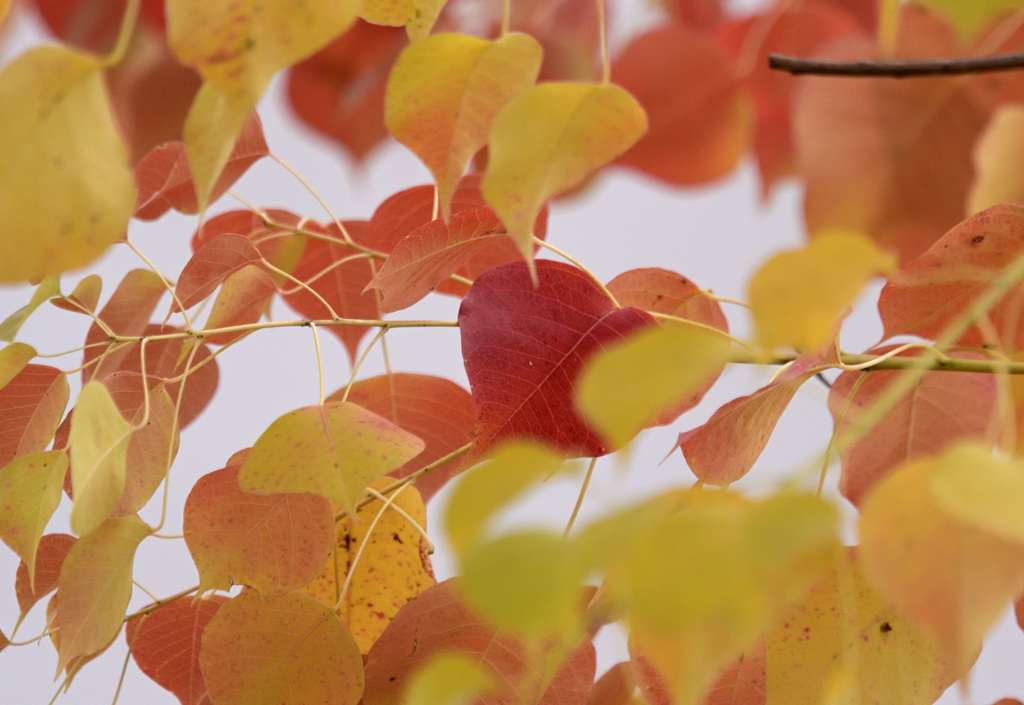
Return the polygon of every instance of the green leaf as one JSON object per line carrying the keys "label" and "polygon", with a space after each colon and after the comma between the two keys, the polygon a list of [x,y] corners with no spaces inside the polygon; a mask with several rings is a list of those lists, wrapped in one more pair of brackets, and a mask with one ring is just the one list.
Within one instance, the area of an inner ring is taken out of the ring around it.
{"label": "green leaf", "polygon": [[60,293],[58,276],[52,276],[44,279],[36,289],[29,303],[8,316],[0,325],[0,341],[7,342],[12,342],[22,326],[31,314],[44,302]]}
{"label": "green leaf", "polygon": [[436,656],[415,672],[409,683],[405,692],[405,702],[421,705],[464,705],[480,694],[490,689],[494,680],[483,670],[478,661],[457,653],[449,653]]}

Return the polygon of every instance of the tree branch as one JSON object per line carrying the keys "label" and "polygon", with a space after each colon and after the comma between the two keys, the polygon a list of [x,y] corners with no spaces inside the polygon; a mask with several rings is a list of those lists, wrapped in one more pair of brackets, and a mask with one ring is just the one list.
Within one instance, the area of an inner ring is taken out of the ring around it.
{"label": "tree branch", "polygon": [[924,61],[874,61],[864,60],[849,62],[821,61],[776,54],[769,54],[769,65],[771,69],[785,71],[795,75],[805,74],[844,77],[879,77],[900,78],[967,74],[1017,70],[1024,68],[1024,54],[1010,54],[986,57],[947,59]]}

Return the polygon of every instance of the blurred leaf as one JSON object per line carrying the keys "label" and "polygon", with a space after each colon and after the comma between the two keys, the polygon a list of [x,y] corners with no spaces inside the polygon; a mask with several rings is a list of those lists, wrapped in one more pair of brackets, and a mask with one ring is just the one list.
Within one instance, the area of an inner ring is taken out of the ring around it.
{"label": "blurred leaf", "polygon": [[416,670],[410,679],[406,690],[405,701],[419,705],[465,705],[480,693],[493,689],[493,680],[484,670],[478,662],[456,653],[438,655]]}
{"label": "blurred leaf", "polygon": [[60,294],[59,277],[55,276],[45,277],[37,287],[29,303],[11,314],[0,323],[0,341],[9,343],[13,341],[22,326],[31,314],[41,305],[50,298]]}
{"label": "blurred leaf", "polygon": [[976,174],[968,196],[967,215],[973,214],[1001,203],[1024,203],[1024,181],[1014,167],[1024,159],[1024,140],[1020,137],[1024,129],[1024,106],[1011,104],[998,107],[975,144],[974,159]]}
{"label": "blurred leaf", "polygon": [[967,40],[973,38],[982,29],[1001,14],[1008,14],[1012,12],[1019,12],[1024,6],[1023,0],[973,0],[967,3],[956,0],[913,0],[919,4],[938,10],[949,19],[963,39]]}

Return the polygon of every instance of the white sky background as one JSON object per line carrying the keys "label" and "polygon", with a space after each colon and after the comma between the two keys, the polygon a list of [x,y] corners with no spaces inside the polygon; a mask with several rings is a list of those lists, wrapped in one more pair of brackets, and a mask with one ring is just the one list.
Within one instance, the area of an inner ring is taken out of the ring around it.
{"label": "white sky background", "polygon": [[[784,186],[768,204],[759,204],[759,183],[749,161],[725,180],[706,188],[684,190],[665,186],[632,172],[614,169],[583,196],[553,204],[547,239],[577,257],[604,282],[630,268],[656,266],[672,269],[723,296],[746,299],[746,281],[771,253],[803,242],[799,188]],[[259,331],[220,357],[220,384],[213,402],[181,437],[181,447],[171,472],[170,512],[164,533],[181,533],[181,506],[197,478],[220,468],[233,452],[251,445],[273,420],[291,409],[317,403],[318,381],[312,335],[303,328]],[[355,170],[337,148],[303,128],[284,107],[283,83],[277,80],[259,110],[270,149],[298,170],[344,219],[367,218],[388,195],[410,186],[430,182],[429,173],[407,150],[393,142],[374,151],[365,166]],[[698,426],[719,406],[762,385],[772,371],[734,365],[698,407],[668,428],[647,431],[631,446],[629,458],[611,457],[599,461],[578,525],[614,506],[676,484],[686,486],[694,481],[678,451],[659,466],[680,431]],[[750,492],[770,490],[784,478],[797,477],[804,487],[816,487],[819,460],[831,431],[824,386],[812,380],[798,393],[757,465],[737,487]],[[972,680],[970,701],[953,688],[940,702],[985,705],[1009,695],[1024,699],[1024,637],[1009,616],[994,633]],[[393,330],[387,337],[392,370],[447,376],[467,388],[457,328]],[[0,705],[45,705],[55,693],[56,652],[49,643],[7,649],[0,656]],[[328,218],[307,191],[282,168],[265,158],[234,187],[255,206],[285,208],[321,221]],[[162,597],[199,582],[184,541],[147,539],[135,559],[136,580]],[[196,218],[170,214],[153,224],[132,223],[128,236],[173,280],[188,259]],[[109,651],[87,665],[57,702],[67,705],[111,703],[126,651],[123,632]],[[17,337],[44,353],[81,346],[90,319],[43,305]],[[562,481],[539,490],[513,512],[509,524],[564,528],[576,498],[579,481]],[[843,348],[857,352],[877,342],[881,331],[872,299],[864,301],[844,329]],[[119,703],[170,705],[178,701],[130,664]],[[18,614],[13,587],[18,558],[5,547],[0,550],[0,627],[9,635]],[[103,276],[105,302],[127,270],[145,265],[122,245],[87,269]],[[328,393],[347,383],[350,372],[346,354],[334,337],[323,331],[325,385]],[[431,503],[427,528],[437,544],[433,565],[440,580],[454,573],[439,521],[446,498],[444,492]],[[393,318],[455,319],[460,300],[436,295]],[[22,15],[3,44],[3,61],[39,39],[38,28]],[[598,674],[625,656],[620,634],[601,634]],[[28,302],[30,288],[0,288],[0,320]],[[19,629],[17,640],[29,639],[44,629],[44,600]],[[733,332],[744,336],[748,325],[742,309],[725,307]],[[47,532],[68,532],[69,502],[65,499]],[[360,379],[384,373],[381,357],[375,350],[361,370]],[[79,353],[50,363],[69,369],[80,364]],[[159,518],[159,500],[141,512],[150,524]],[[151,599],[136,589],[130,610],[145,606]],[[85,273],[64,275],[62,288],[68,292]],[[274,303],[274,318],[295,318],[285,305]],[[225,196],[210,212],[242,207]],[[833,466],[826,486],[835,494],[839,467]],[[68,379],[76,395],[80,376]]]}

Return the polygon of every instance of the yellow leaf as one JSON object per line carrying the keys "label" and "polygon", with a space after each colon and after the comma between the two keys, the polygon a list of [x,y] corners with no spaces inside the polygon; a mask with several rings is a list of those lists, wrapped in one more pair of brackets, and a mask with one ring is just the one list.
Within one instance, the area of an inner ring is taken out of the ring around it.
{"label": "yellow leaf", "polygon": [[63,47],[47,46],[30,50],[7,65],[0,74],[0,150],[5,163],[0,172],[0,219],[5,224],[0,239],[0,283],[34,281],[91,263],[123,235],[134,207],[135,188],[124,145],[113,122],[100,63],[95,58]]}
{"label": "yellow leaf", "polygon": [[350,513],[365,488],[376,478],[398,468],[421,452],[424,442],[379,416],[348,402],[335,402],[295,410],[279,418],[260,436],[240,468],[238,482],[243,490],[260,494],[307,492],[326,497]]}
{"label": "yellow leaf", "polygon": [[199,90],[187,115],[183,130],[183,135],[190,169],[193,176],[200,211],[204,210],[211,192],[230,155],[236,139],[256,101],[245,95],[227,93],[207,82]]}
{"label": "yellow leaf", "polygon": [[71,474],[74,499],[70,518],[72,530],[80,536],[86,536],[95,530],[108,518],[120,499],[124,489],[128,446],[133,429],[123,418],[106,387],[100,382],[92,381],[85,386],[79,396],[73,413],[69,441],[69,449],[72,463]]}
{"label": "yellow leaf", "polygon": [[952,447],[936,459],[934,472],[929,485],[938,507],[955,519],[972,527],[992,533],[1002,539],[1024,545],[1024,466],[1006,459],[994,457],[989,449],[982,446],[964,444]]}
{"label": "yellow leaf", "polygon": [[32,313],[43,303],[52,297],[60,294],[59,281],[59,276],[51,276],[44,279],[38,286],[30,299],[30,303],[14,312],[0,323],[0,341],[9,342],[13,341],[21,327]]}
{"label": "yellow leaf", "polygon": [[504,507],[530,486],[540,480],[549,477],[563,467],[565,459],[544,447],[527,443],[509,443],[501,447],[484,462],[463,473],[452,494],[445,517],[445,530],[456,552],[461,553],[479,540],[487,523]]}
{"label": "yellow leaf", "polygon": [[[426,523],[425,507],[416,487],[408,486],[402,490],[376,523],[371,534],[367,532],[384,505],[376,499],[358,509],[355,522],[349,516],[337,524],[337,544],[319,576],[300,590],[332,607],[338,603],[341,589],[352,572],[345,599],[337,613],[352,633],[362,652],[366,654],[403,605],[436,583],[427,557],[421,546],[421,536],[409,519],[424,527]],[[377,478],[370,486],[379,490],[394,482],[392,477]],[[359,561],[351,572],[352,563],[362,547]]]}
{"label": "yellow leaf", "polygon": [[678,403],[719,371],[726,360],[730,345],[728,338],[714,332],[691,326],[665,326],[643,331],[602,353],[589,362],[577,385],[577,402],[584,415],[614,447],[621,447],[667,409]]}
{"label": "yellow leaf", "polygon": [[919,4],[927,6],[937,10],[945,15],[960,34],[963,39],[968,40],[973,37],[990,22],[997,18],[1000,14],[1018,11],[1024,7],[1024,0],[914,0]]}
{"label": "yellow leaf", "polygon": [[4,388],[37,354],[34,348],[22,343],[13,343],[0,350],[0,389]]}
{"label": "yellow leaf", "polygon": [[416,42],[428,36],[438,16],[446,3],[446,0],[361,0],[358,15],[369,23],[390,26],[404,26],[411,41]]}
{"label": "yellow leaf", "polygon": [[447,219],[451,196],[470,159],[486,143],[494,116],[516,95],[534,83],[541,65],[542,49],[532,37],[519,33],[508,34],[493,42],[461,34],[447,33],[432,36],[405,48],[395,63],[388,82],[385,104],[385,121],[393,136],[416,154],[431,172],[437,183],[441,216]]}
{"label": "yellow leaf", "polygon": [[990,119],[984,131],[975,144],[974,153],[975,175],[968,198],[967,215],[974,214],[1000,203],[1024,203],[1024,177],[1021,173],[1020,165],[1024,159],[1024,107],[1014,104],[998,107]]}
{"label": "yellow leaf", "polygon": [[874,276],[888,273],[896,267],[896,260],[892,255],[880,252],[869,239],[853,233],[835,231],[816,236],[802,249],[784,252],[773,257],[754,275],[749,285],[748,295],[759,343],[767,350],[788,346],[804,352],[816,351],[829,341],[837,321]]}
{"label": "yellow leaf", "polygon": [[790,705],[817,705],[822,702],[838,705],[857,705],[868,702],[884,705],[931,705],[962,673],[953,673],[941,659],[939,647],[934,637],[900,613],[868,585],[855,562],[855,551],[849,550],[842,562],[819,581],[767,636],[768,701]]}
{"label": "yellow leaf", "polygon": [[[960,519],[944,507],[949,497],[940,502],[935,493],[937,485],[940,495],[959,485],[957,470],[950,473],[949,465],[968,454],[955,447],[940,456],[908,462],[882,480],[861,504],[861,564],[872,585],[907,615],[936,635],[952,668],[960,673],[973,663],[986,632],[997,622],[1011,600],[1024,590],[1024,547]],[[955,503],[957,511],[974,515],[978,493],[964,501]],[[993,474],[985,463],[966,466],[991,479]],[[1006,506],[997,503],[996,512],[1002,514]]]}
{"label": "yellow leaf", "polygon": [[25,562],[29,575],[30,585],[34,584],[35,558],[40,539],[50,518],[60,502],[68,461],[67,454],[60,449],[19,457],[0,470],[0,538]]}
{"label": "yellow leaf", "polygon": [[508,228],[510,235],[532,268],[532,227],[538,212],[551,197],[576,185],[592,172],[606,164],[633,145],[647,129],[646,115],[634,98],[618,86],[577,83],[544,83],[525,90],[509,102],[495,119],[490,134],[488,167],[481,186],[485,198]]}
{"label": "yellow leaf", "polygon": [[405,692],[404,702],[420,705],[465,705],[477,696],[490,689],[493,684],[492,678],[483,670],[478,661],[457,653],[448,653],[433,657],[424,666],[418,668],[410,680]]}

